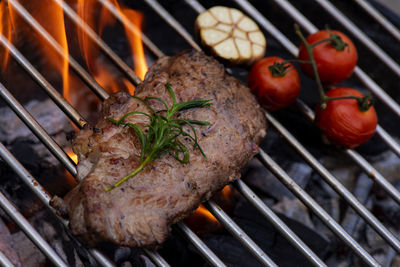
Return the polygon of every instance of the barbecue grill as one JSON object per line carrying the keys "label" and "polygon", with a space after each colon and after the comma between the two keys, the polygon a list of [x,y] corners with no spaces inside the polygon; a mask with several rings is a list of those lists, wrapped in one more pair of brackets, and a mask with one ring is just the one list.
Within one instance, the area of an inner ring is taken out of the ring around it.
{"label": "barbecue grill", "polygon": [[[386,227],[325,167],[319,161],[283,124],[274,113],[265,112],[269,125],[278,132],[281,136],[322,178],[338,195],[398,253],[400,253],[400,240]],[[380,266],[379,262],[373,257],[299,185],[287,173],[266,151],[260,149],[257,159],[330,229],[355,254],[368,266]],[[283,220],[255,194],[245,182],[238,180],[233,183],[234,188],[244,196],[287,240],[315,266],[326,266],[319,256],[305,244]],[[4,85],[0,84],[0,95],[7,104],[73,176],[77,175],[76,165],[64,151],[14,97]],[[0,45],[9,50],[11,55],[40,86],[77,127],[82,128],[87,121],[75,110],[7,38],[0,35]],[[336,7],[326,0],[314,0],[312,5],[327,12],[373,54],[396,75],[400,77],[400,65],[395,61]],[[268,251],[264,251],[214,201],[209,200],[204,205],[218,220],[263,266],[278,266],[280,262],[274,262],[268,255]],[[67,266],[67,264],[31,225],[28,221],[4,195],[0,192],[0,206],[48,258],[55,266]],[[135,86],[141,82],[129,66],[81,19],[69,5],[61,0],[52,0],[62,7],[66,16],[86,33]],[[62,224],[67,225],[67,221],[58,216],[49,204],[51,197],[47,192],[4,145],[0,143],[0,156],[15,172],[18,176],[59,220]],[[297,53],[297,46],[263,15],[263,10],[258,10],[247,0],[235,0],[231,5],[241,9],[255,20],[268,35],[272,36],[285,49],[295,57]],[[348,149],[342,151],[395,201],[400,205],[400,192],[357,151]],[[358,66],[353,74],[389,111],[400,118],[400,105]],[[178,222],[175,227],[211,266],[225,266],[224,262],[183,222]],[[168,10],[155,0],[146,0],[145,3],[150,7],[192,47],[197,50],[202,50],[192,36]],[[30,27],[49,43],[56,52],[63,56],[63,50],[57,42],[32,16],[17,0],[7,0]],[[317,31],[316,27],[296,8],[287,0],[272,0],[271,4],[282,9],[308,33]],[[76,73],[101,100],[106,99],[109,95],[81,65],[73,57],[69,55],[69,65]],[[400,32],[367,1],[354,0],[360,7],[365,10],[392,35],[399,40]],[[400,144],[382,126],[377,127],[378,142],[383,142],[398,156],[400,156]],[[132,32],[137,32],[137,28],[127,22],[112,3],[106,0],[97,0]],[[87,249],[88,253],[103,267],[116,265],[98,249]],[[314,120],[314,113],[306,103],[298,99],[296,107],[304,117],[310,121]],[[169,266],[168,262],[156,251],[144,249],[147,256],[158,266]],[[142,34],[142,40],[148,50],[158,58],[165,54],[148,38]],[[193,0],[186,0],[178,4],[199,13],[205,9],[200,2]],[[13,266],[7,256],[0,252],[0,263],[5,266]]]}

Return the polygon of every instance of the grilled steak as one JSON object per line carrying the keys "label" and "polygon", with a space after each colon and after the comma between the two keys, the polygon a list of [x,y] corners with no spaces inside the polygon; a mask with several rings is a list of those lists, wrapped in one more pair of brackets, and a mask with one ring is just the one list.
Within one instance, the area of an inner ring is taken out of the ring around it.
{"label": "grilled steak", "polygon": [[[186,51],[172,57],[163,57],[151,67],[144,82],[137,87],[135,95],[141,97],[156,96],[166,101],[168,106],[172,105],[171,97],[165,87],[166,82],[170,82],[178,102],[200,99],[212,99],[212,106],[185,110],[176,114],[181,118],[211,122],[210,126],[195,126],[198,136],[198,141],[205,153],[207,160],[202,157],[199,149],[193,149],[193,141],[184,137],[180,140],[190,149],[190,162],[185,164],[180,163],[170,155],[166,154],[156,160],[142,171],[118,187],[108,192],[104,190],[115,183],[139,165],[140,143],[134,131],[128,127],[117,126],[107,121],[107,118],[120,119],[124,114],[134,111],[150,112],[143,103],[122,92],[113,95],[104,102],[101,118],[94,127],[87,126],[77,134],[73,141],[73,148],[79,157],[78,171],[80,182],[64,199],[65,208],[68,212],[71,231],[93,245],[103,240],[126,246],[155,246],[165,241],[170,231],[171,225],[193,212],[200,203],[208,199],[225,185],[239,177],[241,168],[245,166],[257,151],[257,145],[266,134],[266,122],[262,111],[247,87],[232,77],[225,74],[224,67],[215,60],[200,52]],[[128,122],[135,123],[144,129],[148,120],[147,116],[136,115],[126,118]],[[158,101],[150,102],[153,108],[159,111],[165,109]],[[191,131],[188,126],[185,131]]]}

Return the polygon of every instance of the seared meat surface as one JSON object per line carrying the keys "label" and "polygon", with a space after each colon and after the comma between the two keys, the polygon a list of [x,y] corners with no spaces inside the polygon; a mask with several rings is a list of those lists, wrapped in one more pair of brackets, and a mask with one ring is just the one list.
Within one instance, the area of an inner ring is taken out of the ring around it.
{"label": "seared meat surface", "polygon": [[[211,122],[210,126],[195,126],[198,136],[198,140],[208,160],[204,159],[198,149],[193,149],[193,143],[190,139],[180,138],[190,151],[190,162],[182,165],[170,155],[166,154],[156,160],[142,171],[118,187],[108,192],[104,190],[118,181],[139,165],[140,143],[135,133],[128,127],[117,126],[107,121],[107,118],[119,119],[125,114],[133,111],[150,112],[147,108],[139,101],[122,92],[113,95],[104,102],[101,117],[94,127],[87,126],[77,134],[73,141],[73,150],[79,157],[78,173],[80,182],[64,199],[68,213],[72,232],[92,245],[102,241],[110,241],[116,244],[126,246],[155,246],[165,241],[169,234],[171,225],[193,212],[200,203],[208,199],[222,187],[240,176],[240,169],[245,166],[257,151],[257,145],[266,134],[266,122],[262,111],[247,87],[241,84],[236,79],[225,74],[224,67],[215,60],[200,52],[186,51],[175,56],[161,58],[150,69],[144,82],[137,87],[135,94],[142,98],[157,96],[172,105],[171,97],[165,87],[166,82],[170,82],[178,102],[200,99],[212,99],[212,106],[186,110],[176,114],[181,118]],[[126,122],[137,123],[144,131],[149,119],[141,114],[127,117]],[[150,105],[156,110],[163,110],[163,106],[154,100]],[[187,126],[186,131],[191,131]]]}

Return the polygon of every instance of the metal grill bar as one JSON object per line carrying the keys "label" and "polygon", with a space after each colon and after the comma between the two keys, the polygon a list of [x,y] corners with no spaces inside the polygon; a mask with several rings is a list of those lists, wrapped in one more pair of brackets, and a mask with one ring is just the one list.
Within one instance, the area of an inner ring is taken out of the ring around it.
{"label": "metal grill bar", "polygon": [[341,24],[346,28],[359,40],[387,66],[400,78],[400,65],[396,62],[384,51],[371,39],[349,19],[346,16],[327,0],[314,0],[330,14]]}
{"label": "metal grill bar", "polygon": [[[67,221],[57,215],[53,207],[51,207],[49,203],[51,199],[51,197],[46,191],[28,171],[24,167],[7,149],[1,142],[0,144],[0,156],[17,174],[21,179],[35,194],[39,199],[56,217],[56,218],[66,226],[69,225]],[[97,250],[95,249],[88,249],[89,253],[104,267],[112,267],[115,265],[111,261]]]}
{"label": "metal grill bar", "polygon": [[[75,164],[44,130],[41,127],[37,122],[23,107],[8,91],[0,82],[0,94],[7,103],[27,125],[34,125],[36,127],[30,128],[36,135],[35,131],[41,129],[37,136],[43,143],[46,140],[59,149],[48,148],[55,157],[62,162],[68,170],[68,164],[72,164],[72,168],[70,172],[76,178],[77,172]],[[146,254],[150,255],[157,260],[156,263],[163,262],[162,258],[154,252],[146,250]],[[47,204],[50,200],[50,196],[47,195],[42,187],[41,188],[43,191],[41,200],[43,200],[43,194],[46,194],[48,199]],[[99,252],[95,251],[94,252],[99,258],[101,255]],[[18,107],[18,110],[14,110],[14,106]],[[37,185],[32,188],[37,190]],[[162,264],[158,266],[169,266]],[[64,157],[65,154],[66,160]],[[46,206],[50,207],[49,205]]]}
{"label": "metal grill bar", "polygon": [[159,57],[163,56],[163,52],[156,46],[155,47],[154,43],[143,34],[141,34],[137,27],[126,18],[125,15],[120,13],[114,5],[106,0],[97,0],[105,7],[123,24],[129,29],[129,31],[133,33],[134,35],[141,36],[142,41],[151,52],[158,57]]}
{"label": "metal grill bar", "polygon": [[181,24],[171,15],[170,15],[168,11],[164,9],[164,7],[154,0],[145,0],[145,1],[148,5],[150,7],[157,13],[174,29],[184,38],[186,42],[187,42],[195,49],[199,51],[201,50],[197,43],[193,40],[191,36]]}
{"label": "metal grill bar", "polygon": [[[104,52],[110,56],[117,65],[121,66],[121,70],[127,75],[128,75],[135,84],[136,85],[141,82],[140,78],[136,76],[136,74],[118,57],[101,39],[75,12],[67,5],[65,3],[58,0],[53,0],[62,7],[67,14],[78,26],[82,28],[85,32]],[[222,262],[215,255],[184,223],[179,223],[178,227],[183,234],[197,247],[203,256],[207,260],[214,265],[219,266]],[[164,267],[166,263],[164,259],[157,254],[151,253],[147,249],[146,252],[154,261]],[[78,120],[85,121],[81,116]]]}
{"label": "metal grill bar", "polygon": [[226,266],[214,253],[213,251],[204,244],[198,236],[193,233],[188,226],[181,221],[176,224],[181,233],[197,248],[197,250],[201,251],[202,255],[206,259],[208,263],[214,266],[222,267]]}
{"label": "metal grill bar", "polygon": [[14,264],[4,255],[2,251],[0,251],[0,265],[4,267],[14,267]]}
{"label": "metal grill bar", "polygon": [[310,166],[318,172],[321,176],[339,195],[343,197],[350,206],[362,217],[369,223],[371,227],[375,229],[379,235],[387,241],[396,251],[400,252],[400,241],[386,228],[383,225],[375,216],[370,213],[368,209],[357,200],[354,195],[349,192],[323,165],[319,163],[317,159],[308,152],[303,145],[299,142],[276,120],[268,113],[266,111],[266,115],[272,126],[277,129],[280,133],[291,146],[307,161]]}
{"label": "metal grill bar", "polygon": [[200,253],[203,258],[209,263],[214,266],[225,266],[222,261],[218,258],[210,248],[208,248],[206,244],[183,222],[178,222],[176,225],[177,229],[191,242]]}
{"label": "metal grill bar", "polygon": [[[223,225],[229,225],[232,229],[236,229],[237,231],[230,232],[235,235],[235,236],[241,243],[255,255],[257,255],[257,258],[262,262],[266,263],[268,262],[272,262],[265,253],[263,253],[256,244],[248,237],[244,239],[241,238],[244,236],[238,235],[237,236],[238,231],[244,232],[236,225],[230,225],[230,224],[232,220],[226,220],[228,219],[224,216],[219,216],[218,218]],[[127,24],[128,22],[128,29],[135,33],[137,30],[135,26],[131,24],[117,11],[115,6],[113,4],[103,0],[97,0],[100,2],[115,16],[123,23]],[[160,49],[158,57],[164,56],[163,52]],[[261,251],[263,254],[260,254],[260,250]],[[204,203],[208,205],[208,202]],[[275,265],[270,265],[273,266]]]}
{"label": "metal grill bar", "polygon": [[[65,55],[63,49],[53,37],[32,17],[29,13],[18,1],[14,0],[5,0],[7,1],[12,4],[12,5],[22,18],[42,36],[55,50],[60,56],[62,59]],[[68,61],[70,65],[76,72],[96,94],[98,96],[103,100],[107,98],[108,94],[80,64],[73,58],[69,54]]]}
{"label": "metal grill bar", "polygon": [[[374,261],[372,257],[371,256],[372,261],[368,261],[370,262],[367,261],[370,265],[376,266],[377,263]],[[103,0],[99,0],[100,3],[101,1],[104,5],[109,4]],[[212,207],[214,203],[206,203],[206,205],[211,205]],[[188,2],[191,2],[196,3],[196,1],[185,0]],[[149,0],[145,0],[149,3],[154,2],[150,0]],[[222,222],[223,223],[228,221],[224,219]],[[214,208],[218,209],[217,205],[216,207],[215,205]],[[161,57],[162,53],[160,50],[161,53],[159,54]],[[115,7],[111,5],[112,8],[115,8]],[[197,6],[197,9],[199,9],[199,6]],[[294,47],[294,49],[298,50],[297,49],[297,48]],[[229,225],[229,227],[232,227],[232,225]],[[240,239],[239,237],[239,241],[243,241]],[[116,15],[118,17],[116,14],[119,14],[117,13],[113,14]],[[14,0],[9,0],[10,2]],[[241,191],[243,191],[243,189],[239,190]],[[98,45],[101,47],[101,44]],[[60,0],[56,0],[54,1],[58,1]],[[102,48],[103,50],[104,52],[104,48]],[[386,133],[386,134],[388,133],[384,132],[382,133]],[[368,252],[367,255],[369,256]],[[113,11],[111,10],[110,10],[111,12]],[[105,50],[106,54],[107,54],[107,53]],[[117,65],[119,64],[117,63],[116,63]],[[239,183],[241,182],[242,183],[240,180]],[[230,219],[229,216],[228,219]],[[272,264],[274,264],[273,261]],[[116,11],[115,9],[113,10]],[[121,22],[123,21],[122,19]],[[319,207],[318,204],[317,206]],[[226,213],[225,215],[227,216]],[[356,244],[358,245],[357,242]],[[390,138],[390,136],[388,137]],[[194,5],[195,5],[195,4],[194,3]],[[200,7],[201,7],[201,6],[200,5]],[[64,8],[64,10],[65,10],[65,9]],[[76,21],[76,23],[77,23],[77,22]],[[114,63],[115,63],[115,62],[114,61]],[[382,130],[383,130],[383,129],[382,128]],[[294,139],[294,138],[293,137],[293,139]],[[389,139],[389,140],[390,140],[391,139]],[[263,151],[262,150],[262,152],[263,152]],[[279,167],[279,166],[278,165],[278,167]],[[289,178],[290,178],[290,177],[289,176]],[[382,178],[383,178],[383,177],[382,176]],[[296,185],[297,185],[297,184],[296,183]],[[243,193],[244,192],[242,192],[242,193]],[[349,194],[350,194],[350,193],[349,192]],[[315,206],[314,207],[315,209]],[[214,210],[214,212],[215,212],[215,211]],[[215,215],[215,214],[214,213],[214,215]],[[275,214],[275,216],[276,216],[276,215]],[[217,217],[218,217],[218,216],[217,215]],[[332,219],[332,218],[331,217],[331,219]],[[290,230],[290,229],[289,228],[289,230]],[[192,240],[192,242],[193,242],[193,241]],[[362,248],[361,247],[361,249],[362,249]],[[358,251],[358,250],[357,249],[357,251]],[[363,257],[362,256],[362,258],[363,258]],[[162,258],[161,257],[161,259],[162,259]],[[365,258],[364,257],[364,259],[365,259]],[[375,263],[375,264],[374,265],[374,263]]]}
{"label": "metal grill bar", "polygon": [[16,48],[16,47],[11,44],[6,38],[6,37],[0,34],[0,43],[4,48],[9,50],[11,54],[24,69],[46,92],[64,113],[68,115],[68,116],[74,123],[76,125],[80,128],[82,128],[86,122],[80,120],[81,116],[58,92],[37,70]]}
{"label": "metal grill bar", "polygon": [[261,214],[288,240],[297,248],[303,248],[299,251],[315,266],[327,266],[292,230],[267,206],[264,203],[241,179],[234,181],[234,185],[238,191],[242,193],[251,204],[258,209]]}
{"label": "metal grill bar", "polygon": [[352,0],[355,2],[362,8],[371,16],[383,27],[396,39],[400,42],[400,32],[398,28],[396,27],[386,18],[369,3],[367,1],[363,0]]}
{"label": "metal grill bar", "polygon": [[244,246],[262,263],[267,266],[274,267],[278,267],[258,246],[224,211],[214,202],[215,201],[210,200],[204,203],[203,203],[206,208],[210,210],[210,211],[224,226],[233,236],[239,237],[238,239],[242,244]]}
{"label": "metal grill bar", "polygon": [[101,39],[99,35],[94,32],[90,26],[85,23],[83,19],[81,19],[73,9],[69,7],[69,6],[65,1],[59,0],[52,0],[58,4],[72,21],[84,30],[85,34],[87,34],[101,49],[127,76],[135,85],[139,84],[141,81],[135,74],[131,68]]}
{"label": "metal grill bar", "polygon": [[170,266],[158,252],[149,250],[147,249],[143,249],[146,254],[157,266],[162,267],[168,267]]}
{"label": "metal grill bar", "polygon": [[[353,151],[348,151],[347,149],[346,153],[352,157],[369,175],[374,174],[373,178],[375,178],[378,183],[390,194],[393,199],[400,203],[400,194],[397,189],[393,186],[366,161],[357,153]],[[397,242],[399,242],[388,230],[386,234],[390,234],[390,236],[389,237]],[[389,143],[394,146],[395,148],[398,147],[397,143],[393,140],[394,141]],[[189,4],[191,4],[196,1],[190,1]],[[375,222],[380,222],[375,218],[374,216]],[[382,226],[384,225],[380,225],[382,229],[383,229],[387,230]],[[259,15],[263,18],[263,17],[260,13]],[[289,44],[291,42],[287,40]],[[351,193],[346,190],[349,194]],[[356,200],[354,196],[352,197]],[[372,216],[373,215],[369,213],[369,215],[371,215]],[[241,1],[239,2],[243,2],[245,1]],[[395,149],[395,151],[397,150],[399,149]]]}
{"label": "metal grill bar", "polygon": [[[191,5],[196,2],[197,2],[198,6],[197,4],[197,9],[200,5],[201,6],[197,1],[189,1],[189,2],[187,1],[188,4]],[[366,253],[367,254],[363,249],[362,251],[358,252],[360,251],[357,251],[359,255],[362,255]],[[359,246],[355,247],[353,246],[354,249],[359,249]],[[263,152],[262,149],[261,152]],[[351,237],[350,239],[352,240]],[[367,261],[368,263],[368,258]],[[267,117],[268,119],[268,116]]]}
{"label": "metal grill bar", "polygon": [[59,256],[53,249],[40,235],[30,224],[17,209],[0,191],[0,206],[13,220],[42,252],[51,260],[54,265],[59,266],[63,266],[67,267],[67,265]]}
{"label": "metal grill bar", "polygon": [[[385,189],[396,202],[400,203],[400,192],[392,185],[376,170],[366,161],[359,155],[354,152],[350,153],[346,151],[347,154],[366,171],[369,175],[374,174],[372,177],[374,179]],[[267,22],[266,18],[256,11],[247,1],[241,0],[235,0],[239,5],[247,11],[251,11],[252,15],[256,15],[255,19],[259,22],[265,22],[260,24],[265,27]],[[271,24],[272,27],[263,28],[268,31],[273,30],[272,32],[279,35],[279,41],[284,41],[284,43],[280,43],[296,56],[297,50],[292,49],[293,46],[290,41],[286,38],[282,38],[283,34],[279,31]],[[382,134],[383,139],[395,152],[400,150],[398,143],[392,138],[388,138],[387,132],[379,130],[377,134]],[[297,105],[305,116],[312,121],[314,118],[314,112],[301,101],[297,100]],[[299,15],[303,16],[302,14]]]}
{"label": "metal grill bar", "polygon": [[[101,40],[99,36],[92,31],[82,20],[78,21],[75,17],[74,21],[75,23],[79,22],[78,26],[85,27],[85,32],[90,34],[88,35],[95,40],[97,40],[96,42],[107,54],[107,48],[109,49],[107,45]],[[148,254],[152,260],[160,266],[168,266],[164,259],[158,254],[152,252],[148,250],[145,250],[146,254]],[[72,111],[66,108],[66,112],[70,114],[74,117],[76,122],[77,121],[81,122],[86,125],[86,121],[76,112],[75,113],[72,107]],[[194,242],[200,243],[201,241],[200,239],[196,240],[194,238],[195,234],[193,232],[189,233],[190,229],[182,229],[182,232],[187,235],[188,239]],[[126,74],[130,76],[136,85],[140,79],[131,71],[126,73]],[[113,62],[118,61],[123,62],[116,54],[112,52],[111,55],[116,60]],[[71,10],[70,10],[69,14],[72,20],[77,14]],[[202,251],[205,257],[209,257],[208,253],[204,253],[205,250]],[[130,68],[127,66],[121,69],[125,72],[127,68]],[[35,123],[34,118],[31,123]],[[57,156],[59,153],[54,154]],[[48,82],[44,78],[44,81]],[[64,105],[61,102],[60,105]],[[207,247],[204,245],[203,243],[203,247]],[[66,6],[61,6],[64,8]]]}
{"label": "metal grill bar", "polygon": [[310,196],[271,158],[268,154],[261,150],[257,158],[295,195],[313,212],[320,218],[323,223],[327,226],[340,238],[350,247],[354,250],[359,257],[365,261],[368,265],[373,266],[380,266],[373,257],[358,244],[336,221]]}
{"label": "metal grill bar", "polygon": [[[121,22],[127,21],[116,11],[116,10],[115,6],[110,3],[107,2],[108,7],[106,8],[114,10],[113,14],[116,16],[120,16]],[[212,256],[211,258],[206,254],[202,255],[207,259],[205,260],[212,260],[213,258]],[[135,28],[133,24],[132,27],[129,27],[130,30],[135,31],[137,30],[136,27]],[[83,26],[87,25],[82,20],[79,26]],[[160,49],[158,53],[160,57],[164,55]],[[93,34],[93,35],[88,37],[96,37],[100,38],[94,33]],[[179,229],[184,233],[186,233],[186,229],[181,229],[183,228]],[[188,238],[191,238],[194,234],[193,232],[192,235],[187,235]],[[198,242],[201,240],[191,240],[194,242]],[[71,15],[76,16],[76,12],[74,15],[71,11],[70,13]],[[247,248],[252,249],[253,249],[252,245]],[[201,253],[205,252],[204,250],[200,250]],[[218,264],[218,262],[214,262],[214,264]],[[238,235],[237,238],[240,238]],[[178,227],[182,227],[180,226],[178,225]],[[74,21],[76,21],[75,18]],[[222,219],[224,219],[223,216]]]}
{"label": "metal grill bar", "polygon": [[[261,212],[289,241],[291,243],[316,266],[324,266],[324,264],[312,250],[303,242],[297,236],[294,232],[290,231],[290,229],[261,201],[257,201],[253,198],[257,196],[242,182],[243,181],[238,180],[239,185],[237,188],[252,204],[256,206]],[[189,44],[195,43],[193,39],[183,28],[165,9],[161,9],[157,8],[160,6],[157,1],[149,0],[151,1],[146,1],[164,20],[173,19],[173,22],[168,22],[170,26],[174,28]],[[205,10],[198,2],[194,1],[190,1],[189,5],[196,5],[196,10]],[[192,47],[198,50],[200,49],[198,45]]]}
{"label": "metal grill bar", "polygon": [[35,120],[15,98],[11,94],[0,82],[0,95],[3,99],[13,110],[18,116],[29,128],[42,143],[55,155],[57,159],[61,161],[67,170],[75,177],[77,173],[74,164],[74,163],[62,149],[47,133]]}
{"label": "metal grill bar", "polygon": [[[277,40],[281,43],[281,45],[289,51],[292,55],[296,57],[298,53],[298,50],[296,46],[271,23],[260,13],[246,0],[235,0],[236,3],[248,13],[268,32]],[[383,140],[394,152],[400,156],[400,146],[383,128],[378,125],[377,129],[377,133]],[[373,88],[377,88],[379,92],[380,91],[385,92],[362,71],[358,74],[362,74],[363,79],[359,77],[361,81],[366,86],[372,85]],[[310,31],[316,31],[316,28],[312,25],[307,20],[303,15],[296,10],[302,20],[301,24],[303,27],[307,27],[307,29],[315,29]],[[390,101],[394,102],[393,99],[389,100],[385,100],[381,99],[384,103],[390,106]],[[301,102],[300,105],[300,109],[304,109],[303,106],[307,106]],[[313,115],[307,114],[308,117],[313,117]],[[310,108],[305,108],[308,110],[312,112]],[[399,113],[400,111],[400,105],[399,107]]]}
{"label": "metal grill bar", "polygon": [[[387,93],[366,74],[360,67],[356,66],[354,73],[362,83],[393,111],[400,118],[400,108],[399,104],[392,99]],[[274,0],[277,4],[304,28],[310,33],[314,33],[318,30],[306,17],[295,8],[286,0]],[[264,28],[269,33],[270,29],[265,27],[260,21],[266,20],[265,17],[255,10],[255,8],[245,0],[235,0],[238,4],[250,14],[257,16],[253,16]],[[297,47],[294,51],[292,46],[290,46],[290,50],[287,48],[294,56],[297,56]],[[283,46],[286,47],[286,42],[283,38],[276,39],[280,41]],[[274,29],[274,32],[283,35],[276,29]],[[269,25],[275,28],[270,22]],[[278,37],[275,34],[274,37]]]}
{"label": "metal grill bar", "polygon": [[[385,190],[396,202],[400,204],[400,192],[390,183],[367,161],[358,153],[355,150],[347,149],[343,151],[362,168],[365,172]],[[314,119],[314,113],[306,104],[299,100],[297,102],[297,106],[306,118],[313,122]]]}
{"label": "metal grill bar", "polygon": [[385,143],[389,145],[389,146],[396,155],[400,157],[400,147],[396,140],[390,135],[379,125],[378,125],[376,129],[377,134],[383,139]]}

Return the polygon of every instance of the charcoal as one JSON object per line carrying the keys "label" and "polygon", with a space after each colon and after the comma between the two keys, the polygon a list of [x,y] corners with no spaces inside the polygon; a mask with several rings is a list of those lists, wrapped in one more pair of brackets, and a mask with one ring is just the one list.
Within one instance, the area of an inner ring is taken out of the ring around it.
{"label": "charcoal", "polygon": [[[355,187],[354,194],[361,203],[366,204],[372,188],[373,184],[373,182],[366,174],[362,173],[358,178],[357,182]],[[345,230],[351,235],[354,235],[356,228],[357,224],[360,223],[360,218],[358,214],[352,208],[348,208],[345,215],[343,220],[342,221],[342,225]]]}
{"label": "charcoal", "polygon": [[304,204],[297,199],[293,199],[283,198],[283,199],[272,207],[273,209],[274,210],[286,216],[304,224],[311,228],[313,228],[314,227],[312,222],[308,214],[308,211]]}
{"label": "charcoal", "polygon": [[4,223],[0,217],[0,252],[1,252],[17,267],[23,266],[22,265],[22,264],[18,254],[16,250],[16,245],[14,241],[13,242],[12,237],[7,227]]}
{"label": "charcoal", "polygon": [[[246,174],[244,180],[248,185],[253,187],[257,191],[259,191],[274,198],[274,199],[281,200],[286,197],[287,198],[292,199],[296,198],[279,180],[275,175],[268,171],[260,161],[255,159],[251,161],[250,165],[248,166]],[[283,167],[293,180],[302,187],[304,188],[307,184],[311,175],[312,171],[311,167],[303,163],[295,162],[290,163],[286,164]]]}
{"label": "charcoal", "polygon": [[[304,258],[300,252],[296,249],[282,236],[276,230],[254,207],[244,201],[237,203],[232,215],[234,219],[249,236],[265,251],[282,266],[309,266],[309,262]],[[290,218],[281,213],[277,213],[280,218],[320,257],[324,258],[330,247],[330,241],[318,232],[306,225],[298,221],[294,218]]]}

